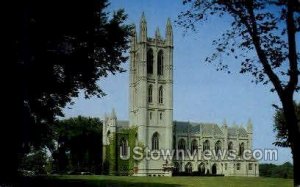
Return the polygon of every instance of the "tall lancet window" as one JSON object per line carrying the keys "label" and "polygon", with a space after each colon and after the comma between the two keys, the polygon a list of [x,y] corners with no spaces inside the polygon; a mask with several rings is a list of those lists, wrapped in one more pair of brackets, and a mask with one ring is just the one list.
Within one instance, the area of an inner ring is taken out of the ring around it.
{"label": "tall lancet window", "polygon": [[151,103],[152,103],[152,89],[153,91],[152,85],[149,85],[148,90],[148,102]]}
{"label": "tall lancet window", "polygon": [[158,75],[163,75],[163,69],[164,65],[163,52],[161,49],[158,53],[157,58],[157,67]]}
{"label": "tall lancet window", "polygon": [[155,132],[152,137],[152,150],[158,150],[159,148],[159,134],[156,132]]}
{"label": "tall lancet window", "polygon": [[239,146],[239,156],[243,156],[244,150],[244,143],[241,143]]}
{"label": "tall lancet window", "polygon": [[159,103],[162,104],[163,102],[163,88],[161,85],[159,88]]}
{"label": "tall lancet window", "polygon": [[127,156],[128,152],[127,151],[128,148],[126,147],[128,147],[127,142],[125,138],[123,138],[120,140],[121,150],[121,156]]}
{"label": "tall lancet window", "polygon": [[153,50],[151,49],[150,48],[147,52],[147,73],[149,74],[153,74]]}

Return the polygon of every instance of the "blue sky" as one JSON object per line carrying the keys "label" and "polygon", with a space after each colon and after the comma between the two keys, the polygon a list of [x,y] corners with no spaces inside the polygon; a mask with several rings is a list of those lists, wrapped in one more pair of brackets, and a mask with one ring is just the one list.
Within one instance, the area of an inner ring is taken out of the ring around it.
{"label": "blue sky", "polygon": [[[189,32],[184,36],[184,30],[173,23],[174,39],[174,120],[181,120],[197,122],[212,122],[220,124],[226,119],[228,124],[246,125],[248,118],[252,120],[254,127],[253,147],[262,149],[269,148],[276,148],[272,144],[276,138],[272,128],[274,111],[272,104],[280,104],[276,94],[270,92],[270,86],[257,85],[251,82],[252,77],[239,74],[238,63],[234,63],[234,60],[229,58],[223,59],[233,63],[228,63],[233,65],[231,74],[216,71],[213,65],[203,63],[204,59],[213,52],[212,41],[220,36],[230,22],[226,19],[222,20],[215,18],[199,25],[197,33]],[[94,98],[87,100],[82,96],[78,98],[74,99],[75,104],[64,110],[67,117],[73,117],[79,115],[97,117],[103,118],[105,112],[110,112],[114,107],[116,111],[118,119],[128,120],[128,87],[129,76],[127,72],[114,76],[110,76],[99,81],[101,87],[108,95],[100,99]],[[147,19],[148,31],[148,36],[154,36],[155,29],[159,26],[162,36],[164,36],[167,18],[170,17],[172,21],[176,20],[178,15],[184,8],[180,1],[168,0],[129,0],[111,0],[111,4],[108,10],[115,10],[123,7],[128,15],[127,22],[137,24],[137,28],[143,10]],[[278,164],[292,160],[290,150],[285,148],[278,148]],[[295,97],[299,102],[300,98],[298,93]],[[127,69],[128,63],[123,65]]]}

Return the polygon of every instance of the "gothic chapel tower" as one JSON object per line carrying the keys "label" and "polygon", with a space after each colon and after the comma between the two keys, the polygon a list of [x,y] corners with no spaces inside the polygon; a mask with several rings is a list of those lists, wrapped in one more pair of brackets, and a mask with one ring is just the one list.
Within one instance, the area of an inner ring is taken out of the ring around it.
{"label": "gothic chapel tower", "polygon": [[[138,37],[134,28],[131,40],[130,63],[130,106],[129,110],[130,114],[130,126],[137,126],[138,128],[137,140],[147,147],[151,150],[171,150],[172,146],[173,103],[173,36],[172,27],[170,19],[167,20],[165,38],[162,38],[159,29],[157,28],[154,39],[147,37],[147,21],[143,12],[140,22],[140,28]],[[171,172],[163,171],[163,166],[166,162],[162,157],[157,160],[149,160],[143,159],[137,166],[137,176],[166,176],[171,175]]]}

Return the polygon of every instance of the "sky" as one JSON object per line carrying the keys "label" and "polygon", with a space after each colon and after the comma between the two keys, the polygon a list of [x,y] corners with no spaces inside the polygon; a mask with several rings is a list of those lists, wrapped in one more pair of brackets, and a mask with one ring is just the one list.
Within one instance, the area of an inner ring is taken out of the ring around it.
{"label": "sky", "polygon": [[[128,15],[127,23],[134,24],[138,27],[139,21],[143,11],[146,17],[147,22],[148,36],[153,37],[158,26],[163,37],[164,35],[167,18],[171,19],[173,23],[174,41],[174,85],[173,89],[174,99],[174,108],[173,119],[179,121],[202,122],[207,122],[216,123],[221,125],[225,119],[229,126],[233,124],[246,126],[247,121],[251,119],[254,131],[253,136],[253,148],[258,149],[267,149],[274,148],[278,149],[278,161],[259,161],[281,164],[287,161],[293,162],[289,148],[278,148],[271,144],[275,141],[275,134],[273,131],[273,117],[275,110],[271,104],[280,104],[277,94],[269,91],[271,87],[263,85],[251,83],[253,77],[239,74],[238,63],[234,63],[234,59],[223,59],[233,63],[231,74],[217,71],[213,65],[204,63],[204,59],[213,52],[212,41],[221,36],[225,29],[229,25],[230,21],[226,19],[210,19],[204,23],[199,25],[197,32],[188,32],[184,35],[184,29],[174,23],[178,15],[184,8],[180,0],[114,0],[110,0],[111,4],[107,9],[111,11],[123,8]],[[66,107],[64,111],[66,118],[78,116],[78,115],[103,118],[105,113],[110,113],[113,107],[115,109],[119,120],[128,120],[129,78],[128,72],[126,72],[115,76],[111,75],[99,81],[100,87],[104,90],[107,95],[102,98],[98,98],[84,99],[83,95],[74,99],[75,104],[71,106]],[[297,101],[300,101],[300,97],[298,93],[295,97]],[[123,65],[125,69],[128,69],[128,63]]]}

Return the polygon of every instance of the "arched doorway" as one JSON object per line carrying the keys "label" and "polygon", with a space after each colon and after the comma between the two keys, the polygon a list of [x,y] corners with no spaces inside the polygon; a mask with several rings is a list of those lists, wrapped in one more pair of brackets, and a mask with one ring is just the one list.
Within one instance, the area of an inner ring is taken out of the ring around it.
{"label": "arched doorway", "polygon": [[185,166],[185,172],[189,174],[192,174],[192,165],[189,161]]}
{"label": "arched doorway", "polygon": [[212,167],[212,174],[215,175],[217,174],[217,168],[216,164],[213,164]]}
{"label": "arched doorway", "polygon": [[198,167],[198,171],[200,175],[205,175],[205,164],[203,162],[199,164]]}
{"label": "arched doorway", "polygon": [[179,171],[180,167],[180,166],[178,162],[174,162],[173,175],[178,175],[178,174],[180,170]]}

